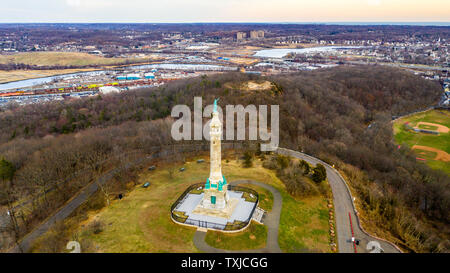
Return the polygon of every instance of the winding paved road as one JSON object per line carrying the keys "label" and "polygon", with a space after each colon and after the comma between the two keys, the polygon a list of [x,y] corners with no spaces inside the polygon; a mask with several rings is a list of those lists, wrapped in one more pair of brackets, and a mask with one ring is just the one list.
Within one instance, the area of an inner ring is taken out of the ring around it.
{"label": "winding paved road", "polygon": [[279,246],[278,241],[278,231],[280,219],[281,210],[282,206],[282,199],[281,195],[278,190],[271,186],[266,184],[250,180],[237,180],[229,183],[232,185],[241,184],[251,184],[259,186],[264,188],[270,191],[274,197],[273,202],[272,210],[267,213],[264,223],[268,227],[267,240],[266,247],[261,249],[248,250],[238,251],[234,251],[215,248],[207,244],[205,241],[206,232],[198,231],[195,233],[193,241],[195,246],[202,252],[213,253],[278,253],[282,252]]}
{"label": "winding paved road", "polygon": [[[338,240],[338,248],[340,253],[355,253],[354,245],[351,241],[352,235],[349,216],[350,213],[355,238],[360,240],[360,244],[356,248],[357,253],[364,253],[371,252],[373,248],[367,249],[368,243],[372,241],[378,242],[385,253],[400,253],[401,251],[397,246],[380,238],[377,238],[366,233],[361,227],[349,188],[342,176],[332,167],[328,164],[314,157],[295,151],[282,148],[278,148],[276,152],[280,154],[293,157],[304,160],[314,165],[318,163],[323,164],[327,171],[327,177],[333,193],[333,198],[335,210],[335,216]],[[378,243],[370,243],[372,245]]]}

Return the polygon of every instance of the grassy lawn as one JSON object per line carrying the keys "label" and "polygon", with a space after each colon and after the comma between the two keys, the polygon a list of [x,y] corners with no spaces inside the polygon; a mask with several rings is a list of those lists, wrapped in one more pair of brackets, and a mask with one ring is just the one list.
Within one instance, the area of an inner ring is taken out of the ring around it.
{"label": "grassy lawn", "polygon": [[[31,65],[50,66],[58,65],[65,66],[107,65],[118,64],[126,64],[127,61],[144,61],[143,59],[131,58],[107,58],[86,53],[70,52],[25,52],[23,53],[19,53],[8,55],[0,55],[0,64],[17,63],[22,63]],[[29,79],[66,74],[87,71],[91,71],[96,69],[90,68],[84,69],[67,69],[45,70],[22,70],[0,71],[0,83]]]}
{"label": "grassy lawn", "polygon": [[26,52],[9,55],[0,55],[0,64],[17,63],[22,63],[32,65],[40,65],[45,66],[58,65],[67,66],[72,65],[76,66],[95,65],[104,65],[124,63],[126,62],[127,58],[106,58],[86,53],[70,52]]}
{"label": "grassy lawn", "polygon": [[283,207],[280,220],[279,239],[280,248],[285,252],[330,252],[329,242],[330,238],[328,231],[328,215],[327,202],[325,198],[321,196],[310,197],[302,200],[297,200],[293,198],[285,192],[282,192],[283,202]]}
{"label": "grassy lawn", "polygon": [[231,250],[244,250],[257,249],[264,248],[266,244],[267,238],[267,226],[252,222],[248,228],[244,232],[226,234],[222,232],[208,231],[206,236],[205,241],[210,245],[217,248]]}
{"label": "grassy lawn", "polygon": [[56,70],[20,70],[4,71],[0,71],[0,83],[23,80],[28,79],[38,78],[57,75],[67,74],[81,72],[92,71],[96,69],[58,69]]}
{"label": "grassy lawn", "polygon": [[259,207],[266,211],[271,211],[273,204],[273,194],[268,190],[259,186],[250,184],[240,184],[240,186],[250,188],[258,192],[259,196]]}
{"label": "grassy lawn", "polygon": [[[148,181],[152,184],[146,189],[139,186],[127,193],[122,200],[115,200],[107,207],[91,213],[86,221],[80,223],[73,237],[90,242],[95,252],[199,252],[192,243],[195,229],[178,225],[172,222],[170,215],[170,207],[173,203],[188,186],[195,183],[204,182],[209,173],[208,162],[196,163],[197,158],[191,158],[185,164],[167,165],[159,164],[155,171],[145,171],[140,174],[138,181],[140,185]],[[269,184],[275,187],[281,192],[283,199],[279,240],[282,251],[295,252],[310,250],[329,252],[328,222],[326,202],[325,198],[319,196],[305,200],[297,200],[289,196],[283,184],[276,176],[274,172],[263,168],[260,161],[254,161],[254,167],[242,169],[240,161],[232,160],[228,162],[224,160],[222,164],[224,174],[228,181],[243,179],[249,179]],[[242,233],[231,235],[225,234],[218,238],[213,236],[214,243],[224,247],[239,238],[244,238],[250,244],[234,245],[230,247],[240,247],[244,246],[257,248],[261,245],[265,245],[267,231],[265,226],[253,224],[252,228]],[[261,194],[261,206],[268,211],[272,208],[273,200],[272,194],[261,187],[249,185]],[[103,231],[94,234],[89,227],[93,221],[100,221],[103,225]],[[177,170],[182,166],[186,169],[183,173]]]}
{"label": "grassy lawn", "polygon": [[[400,144],[409,146],[410,148],[415,145],[427,146],[441,150],[447,153],[450,153],[450,133],[440,133],[439,135],[435,135],[423,133],[419,133],[408,130],[405,128],[404,124],[408,122],[411,127],[415,127],[420,122],[428,122],[446,126],[450,128],[450,112],[445,110],[431,110],[426,112],[403,118],[396,121],[393,126],[395,137],[395,141]],[[448,162],[433,160],[433,152],[416,149],[417,156],[427,159],[426,164],[432,168],[442,170],[450,174],[450,163]],[[420,124],[418,128],[429,130],[437,130],[436,126],[424,124]]]}
{"label": "grassy lawn", "polygon": [[436,156],[437,155],[436,152],[423,150],[419,149],[414,149],[415,153],[421,158],[423,158],[429,160],[434,159]]}
{"label": "grassy lawn", "polygon": [[[221,232],[209,231],[206,236],[205,241],[210,245],[217,248],[231,250],[243,250],[264,248],[267,240],[267,227],[253,221],[248,228],[242,232],[236,233],[228,233],[226,234]],[[259,186],[244,183],[246,184],[239,184],[239,186],[250,188],[258,192],[259,196],[259,206],[266,211],[271,211],[273,204],[273,194],[268,190]]]}

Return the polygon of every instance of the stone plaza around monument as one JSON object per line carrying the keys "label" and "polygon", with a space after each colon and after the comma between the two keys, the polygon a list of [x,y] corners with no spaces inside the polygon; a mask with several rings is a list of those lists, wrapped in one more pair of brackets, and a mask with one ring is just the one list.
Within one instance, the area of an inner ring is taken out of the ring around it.
{"label": "stone plaza around monument", "polygon": [[200,221],[204,222],[208,222],[208,228],[223,229],[227,224],[231,224],[237,222],[245,222],[250,218],[256,204],[255,202],[250,202],[246,201],[243,197],[243,192],[237,192],[230,190],[228,192],[230,199],[236,200],[236,204],[228,217],[221,217],[217,215],[214,215],[214,210],[209,212],[202,213],[198,211],[193,211],[199,206],[204,195],[204,193],[198,194],[187,194],[180,204],[176,209],[176,211],[184,213],[188,217],[184,224],[196,225],[197,227]]}

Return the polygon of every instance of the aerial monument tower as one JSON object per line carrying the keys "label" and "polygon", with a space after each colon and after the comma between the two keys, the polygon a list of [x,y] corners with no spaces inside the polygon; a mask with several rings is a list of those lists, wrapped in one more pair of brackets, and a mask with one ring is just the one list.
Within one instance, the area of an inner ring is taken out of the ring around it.
{"label": "aerial monument tower", "polygon": [[192,185],[186,190],[172,206],[171,211],[172,220],[180,224],[194,226],[202,229],[206,228],[211,229],[227,231],[234,231],[241,230],[248,226],[257,208],[259,198],[257,192],[251,189],[240,186],[230,186],[222,173],[221,154],[222,122],[220,120],[216,98],[214,105],[210,127],[210,173],[204,184],[200,183]]}
{"label": "aerial monument tower", "polygon": [[229,198],[227,190],[227,182],[221,171],[221,148],[222,126],[217,109],[217,98],[214,102],[213,116],[210,125],[210,175],[206,182],[204,190],[204,195],[200,205],[207,209],[225,209],[229,201]]}

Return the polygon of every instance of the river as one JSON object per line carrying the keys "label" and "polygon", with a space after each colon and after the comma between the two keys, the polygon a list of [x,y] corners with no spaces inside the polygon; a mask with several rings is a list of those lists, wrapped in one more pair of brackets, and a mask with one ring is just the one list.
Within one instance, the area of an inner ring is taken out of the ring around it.
{"label": "river", "polygon": [[322,52],[342,50],[349,49],[354,49],[365,48],[365,46],[323,46],[319,47],[316,47],[296,49],[282,48],[265,49],[257,51],[253,56],[255,57],[270,58],[282,58],[288,54],[290,53],[305,54],[318,53]]}
{"label": "river", "polygon": [[[228,71],[237,70],[237,67],[233,67],[217,65],[205,64],[186,64],[162,63],[160,64],[138,65],[133,65],[121,68],[130,69],[154,69],[152,68],[171,70],[179,70],[202,71]],[[51,82],[56,79],[58,79],[83,75],[92,75],[104,73],[107,71],[105,70],[100,70],[98,71],[94,71],[82,72],[67,74],[44,77],[39,78],[22,80],[16,81],[0,84],[0,91],[27,88],[38,85],[46,84]]]}

